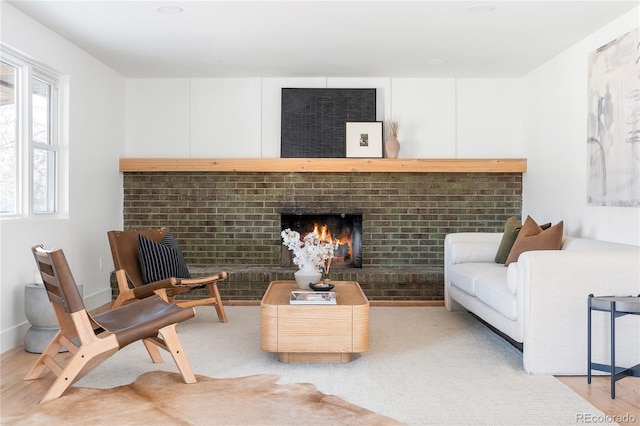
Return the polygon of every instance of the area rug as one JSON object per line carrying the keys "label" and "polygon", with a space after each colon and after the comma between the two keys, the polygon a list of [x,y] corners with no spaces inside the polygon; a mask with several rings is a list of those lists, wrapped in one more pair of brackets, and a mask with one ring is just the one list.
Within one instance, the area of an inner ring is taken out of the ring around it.
{"label": "area rug", "polygon": [[[574,425],[582,417],[601,418],[604,414],[551,375],[528,375],[523,371],[521,353],[466,312],[448,312],[442,307],[372,307],[370,315],[370,349],[347,364],[287,364],[278,362],[277,355],[260,350],[260,308],[256,306],[226,306],[229,323],[219,323],[212,307],[196,307],[196,317],[181,324],[178,333],[195,374],[216,379],[239,378],[260,375],[277,375],[279,385],[312,384],[320,393],[337,397],[349,404],[406,424],[459,425],[467,424],[500,425]],[[168,354],[164,354],[165,364],[152,364],[143,346],[137,343],[126,347],[75,384],[73,390],[84,387],[108,389],[133,383],[140,376],[151,371],[178,372]],[[199,410],[212,417],[207,424],[216,425],[265,424],[239,420],[219,421],[214,415],[219,406],[217,392],[211,392],[200,398]],[[127,424],[126,416],[117,416],[118,424]],[[289,424],[309,423],[301,416],[298,421]],[[252,404],[248,399],[245,404],[248,408]],[[62,404],[70,393],[60,399]]]}
{"label": "area rug", "polygon": [[247,425],[298,425],[304,418],[304,424],[377,425],[392,425],[401,423],[346,402],[338,397],[322,394],[311,384],[277,385],[278,375],[260,375],[231,379],[215,379],[198,375],[196,384],[185,385],[178,373],[157,371],[143,374],[134,383],[110,389],[98,389],[82,387],[74,387],[61,398],[44,405],[40,405],[26,415],[3,419],[3,424],[22,425],[47,424],[86,425],[116,424],[121,425]]}

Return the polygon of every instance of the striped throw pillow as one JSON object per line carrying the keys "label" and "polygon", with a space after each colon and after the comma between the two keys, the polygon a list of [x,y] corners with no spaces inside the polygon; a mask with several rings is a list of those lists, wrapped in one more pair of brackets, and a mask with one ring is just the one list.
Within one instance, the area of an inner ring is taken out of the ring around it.
{"label": "striped throw pillow", "polygon": [[138,258],[144,283],[146,284],[173,277],[178,278],[191,278],[182,253],[178,243],[170,233],[166,233],[161,242],[154,241],[142,235],[138,235]]}

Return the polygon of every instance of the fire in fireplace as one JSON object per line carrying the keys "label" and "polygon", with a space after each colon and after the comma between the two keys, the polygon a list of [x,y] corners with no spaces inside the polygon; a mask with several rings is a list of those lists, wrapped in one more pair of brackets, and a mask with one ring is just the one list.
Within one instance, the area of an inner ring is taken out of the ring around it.
{"label": "fire in fireplace", "polygon": [[[322,239],[328,241],[338,241],[339,245],[332,260],[332,267],[362,267],[362,214],[294,214],[282,213],[281,218],[281,230],[288,229],[299,232],[303,236],[315,230]],[[283,246],[281,261],[281,266],[286,267],[294,266],[292,256],[292,252]]]}

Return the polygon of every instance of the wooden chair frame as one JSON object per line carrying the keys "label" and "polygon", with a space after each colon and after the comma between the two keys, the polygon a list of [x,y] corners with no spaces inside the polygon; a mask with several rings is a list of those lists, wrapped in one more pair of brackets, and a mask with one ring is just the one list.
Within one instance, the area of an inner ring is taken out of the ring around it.
{"label": "wooden chair frame", "polygon": [[[171,354],[182,376],[185,383],[195,383],[196,379],[179,340],[176,329],[178,323],[194,317],[194,309],[182,308],[167,302],[157,295],[93,316],[87,311],[72,275],[63,252],[59,249],[45,250],[40,243],[31,247],[60,328],[56,334],[24,378],[24,380],[33,380],[38,378],[48,369],[58,376],[39,403],[45,403],[56,399],[62,395],[66,389],[126,345],[142,339],[154,363],[163,363],[159,348],[166,350]],[[73,356],[57,357],[61,348],[66,348]]]}
{"label": "wooden chair frame", "polygon": [[[182,307],[189,307],[207,305],[214,305],[220,322],[226,323],[228,321],[217,285],[218,281],[226,279],[228,275],[225,271],[203,277],[187,279],[174,277],[152,283],[144,284],[138,259],[138,236],[142,235],[156,242],[161,241],[168,231],[166,227],[153,229],[128,231],[107,231],[114,264],[119,293],[112,306],[118,307],[137,299],[142,299],[157,294],[169,302],[173,302]],[[208,289],[209,297],[192,300],[175,300],[178,295],[204,286]]]}

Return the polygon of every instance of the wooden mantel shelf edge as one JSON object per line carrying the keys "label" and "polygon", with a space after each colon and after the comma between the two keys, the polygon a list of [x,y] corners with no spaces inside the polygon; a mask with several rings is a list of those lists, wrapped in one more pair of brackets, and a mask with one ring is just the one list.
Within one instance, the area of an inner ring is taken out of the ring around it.
{"label": "wooden mantel shelf edge", "polygon": [[366,158],[211,158],[119,158],[119,171],[124,172],[357,172],[460,172],[503,173],[508,172],[523,173],[527,171],[527,159],[392,159],[382,158],[376,159]]}

